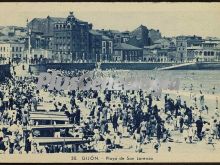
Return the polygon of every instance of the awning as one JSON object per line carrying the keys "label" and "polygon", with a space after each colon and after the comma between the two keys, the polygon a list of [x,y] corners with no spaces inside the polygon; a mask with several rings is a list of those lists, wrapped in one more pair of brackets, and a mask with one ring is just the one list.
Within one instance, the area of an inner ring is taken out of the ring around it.
{"label": "awning", "polygon": [[56,145],[60,144],[61,145],[74,144],[78,144],[87,143],[90,141],[86,140],[82,140],[82,138],[65,137],[56,138],[46,137],[35,137],[34,136],[33,141],[39,144],[40,145],[49,145],[51,144]]}
{"label": "awning", "polygon": [[62,129],[63,128],[72,128],[76,127],[72,124],[59,124],[57,125],[40,125],[30,126],[30,129],[51,129],[56,128],[54,129],[58,128]]}
{"label": "awning", "polygon": [[40,121],[44,120],[59,121],[69,121],[68,117],[64,114],[60,115],[56,113],[55,114],[53,113],[31,113],[30,116],[30,120],[42,120]]}

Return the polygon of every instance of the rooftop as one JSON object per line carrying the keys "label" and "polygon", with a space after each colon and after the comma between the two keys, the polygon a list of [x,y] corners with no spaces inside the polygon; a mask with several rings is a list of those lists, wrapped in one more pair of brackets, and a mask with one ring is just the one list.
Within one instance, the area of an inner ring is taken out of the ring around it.
{"label": "rooftop", "polygon": [[5,43],[5,44],[9,43],[13,43],[22,44],[26,41],[23,40],[23,37],[17,36],[10,37],[8,36],[1,36],[0,39],[1,44]]}
{"label": "rooftop", "polygon": [[114,49],[117,50],[143,50],[141,48],[133,46],[134,45],[130,45],[125,43],[120,43],[119,45],[118,43]]}
{"label": "rooftop", "polygon": [[105,40],[112,40],[110,38],[104,35],[102,35],[102,39]]}
{"label": "rooftop", "polygon": [[102,35],[102,34],[95,30],[89,30],[89,34],[90,33],[93,35]]}

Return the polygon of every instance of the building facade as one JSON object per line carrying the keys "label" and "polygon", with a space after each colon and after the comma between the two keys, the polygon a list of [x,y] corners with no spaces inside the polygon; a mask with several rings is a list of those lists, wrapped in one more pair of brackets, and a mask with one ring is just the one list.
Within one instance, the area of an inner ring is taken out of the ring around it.
{"label": "building facade", "polygon": [[[38,48],[40,49],[31,49],[30,55],[29,58],[29,62],[33,64],[43,63],[54,62],[52,58],[53,57],[52,50],[44,49]],[[25,50],[24,53],[24,57],[27,57],[28,55],[28,50]]]}
{"label": "building facade", "polygon": [[112,59],[113,49],[113,40],[99,32],[99,31],[94,30],[90,30],[89,33],[90,33],[89,38],[89,59],[92,59],[92,61],[99,61],[97,62],[110,61]]}
{"label": "building facade", "polygon": [[193,57],[190,51],[187,51],[187,49],[193,47],[197,46],[201,46],[203,39],[202,41],[202,37],[197,36],[193,35],[195,36],[180,36],[176,37],[176,42],[177,54],[177,58],[176,56],[177,61],[182,62],[186,62],[191,61],[196,58],[194,57]]}
{"label": "building facade", "polygon": [[57,22],[62,22],[66,20],[66,18],[51,17],[49,16],[46,18],[35,18],[29,22],[27,24],[27,29],[31,31],[31,47],[34,49],[52,49],[52,41],[54,33],[54,24]]}
{"label": "building facade", "polygon": [[130,61],[134,62],[138,61],[142,61],[143,59],[143,49],[141,48],[136,47],[125,43],[121,43],[119,44],[114,48],[113,61],[119,62]]}
{"label": "building facade", "polygon": [[89,32],[92,28],[92,24],[87,23],[89,22],[84,22],[77,19],[75,17],[71,11],[70,14],[64,22],[58,22],[54,24],[54,33],[53,38],[54,36],[53,43],[53,50],[54,58],[59,61],[62,62],[68,63],[68,62],[89,60]]}
{"label": "building facade", "polygon": [[220,41],[211,41],[207,40],[203,42],[201,47],[197,47],[199,48],[193,50],[194,56],[195,54],[196,61],[203,62],[215,62],[220,61]]}
{"label": "building facade", "polygon": [[102,35],[102,61],[110,61],[112,60],[113,48],[113,40],[106,36]]}
{"label": "building facade", "polygon": [[3,63],[8,63],[9,61],[12,62],[18,62],[24,59],[24,55],[25,43],[14,42],[10,42],[10,41],[8,42],[0,42],[0,58]]}
{"label": "building facade", "polygon": [[176,47],[174,42],[169,38],[162,38],[160,39],[155,41],[153,45],[147,46],[144,47],[144,49],[143,60],[149,62],[175,62],[176,60]]}
{"label": "building facade", "polygon": [[89,59],[92,61],[96,61],[100,62],[102,58],[102,34],[94,30],[90,30],[89,33]]}

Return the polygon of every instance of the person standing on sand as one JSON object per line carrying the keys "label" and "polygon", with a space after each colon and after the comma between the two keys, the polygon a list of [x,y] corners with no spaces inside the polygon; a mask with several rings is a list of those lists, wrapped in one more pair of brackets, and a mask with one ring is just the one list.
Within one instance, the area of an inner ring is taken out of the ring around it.
{"label": "person standing on sand", "polygon": [[114,132],[117,132],[118,128],[118,115],[116,111],[115,110],[113,117],[112,116],[112,121]]}
{"label": "person standing on sand", "polygon": [[212,92],[213,96],[215,93],[215,89],[216,89],[214,84],[214,87],[212,88]]}
{"label": "person standing on sand", "polygon": [[203,125],[203,121],[201,117],[201,115],[197,121],[196,122],[197,132],[197,136],[201,141],[202,139],[202,131]]}
{"label": "person standing on sand", "polygon": [[199,99],[200,103],[200,111],[203,111],[204,110],[204,106],[205,102],[204,96],[201,90],[200,91],[200,95]]}

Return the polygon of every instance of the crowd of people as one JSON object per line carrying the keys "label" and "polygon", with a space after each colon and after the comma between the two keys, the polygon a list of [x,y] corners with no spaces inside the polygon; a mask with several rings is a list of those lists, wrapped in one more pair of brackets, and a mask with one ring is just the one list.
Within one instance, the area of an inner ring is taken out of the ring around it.
{"label": "crowd of people", "polygon": [[[43,91],[36,90],[37,76],[22,77],[14,76],[0,85],[0,152],[12,154],[19,153],[40,153],[63,152],[76,152],[101,151],[110,152],[119,149],[129,149],[138,152],[143,152],[145,145],[153,145],[155,152],[159,152],[160,146],[164,143],[198,143],[201,141],[205,141],[210,144],[215,148],[215,141],[220,139],[220,125],[219,114],[217,110],[212,117],[208,118],[203,114],[208,112],[208,107],[205,103],[204,96],[200,90],[200,98],[190,98],[194,100],[193,105],[189,104],[179,95],[175,98],[167,94],[155,98],[152,92],[140,90],[110,90],[106,89],[102,90],[78,90],[66,91],[48,90],[48,85],[45,85]],[[75,149],[73,145],[49,145],[41,146],[33,140],[33,137],[40,136],[30,131],[25,131],[26,126],[37,125],[30,118],[30,112],[34,112],[38,111],[38,104],[44,104],[46,98],[42,95],[42,91],[47,93],[51,96],[51,104],[53,104],[53,111],[64,112],[69,119],[69,123],[74,125],[74,129],[68,130],[73,136],[82,134],[82,138],[88,141],[81,144]],[[82,71],[77,70],[73,71],[62,71],[60,76],[79,77],[88,71]],[[106,70],[106,74],[100,73],[101,76],[123,76],[115,72],[111,73]],[[64,97],[65,101],[58,101],[58,97]],[[94,70],[94,77],[90,77],[91,80],[98,75]],[[170,145],[167,152],[171,151]],[[174,136],[174,132],[179,134]],[[162,107],[158,105],[162,103]],[[131,141],[131,143],[126,142]]]}

